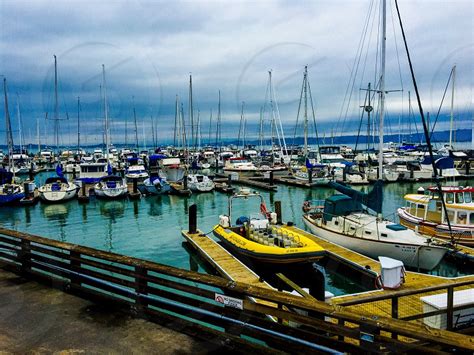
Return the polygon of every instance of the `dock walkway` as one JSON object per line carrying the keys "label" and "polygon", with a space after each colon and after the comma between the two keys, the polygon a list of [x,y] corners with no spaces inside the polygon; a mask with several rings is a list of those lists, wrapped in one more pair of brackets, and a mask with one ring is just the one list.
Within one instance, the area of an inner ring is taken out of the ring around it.
{"label": "dock walkway", "polygon": [[[374,296],[396,294],[400,291],[411,290],[420,290],[429,287],[457,282],[468,281],[474,281],[474,275],[453,278],[449,278],[407,271],[405,277],[405,282],[398,290],[377,290],[355,294],[335,297],[331,300],[333,304],[342,304],[348,302],[359,301],[363,301]],[[303,234],[316,242],[324,248],[331,258],[335,258],[356,269],[364,273],[370,272],[380,274],[380,262],[325,240],[303,230],[293,226],[289,227],[287,226],[283,228]],[[392,309],[390,300],[380,300],[382,301],[364,303],[348,306],[353,310],[359,312],[388,317],[392,317]],[[405,296],[402,298],[403,304],[399,306],[399,317],[401,318],[423,313],[421,299],[419,294]],[[444,291],[424,292],[422,296],[440,293]]]}
{"label": "dock walkway", "polygon": [[[261,280],[259,276],[220,245],[215,241],[198,230],[194,235],[186,231],[182,231],[183,236],[191,245],[220,275],[229,280],[239,282],[245,283],[252,286],[256,286],[271,290],[276,290],[265,282]],[[274,303],[252,299],[252,301],[263,305],[272,306],[276,306]]]}

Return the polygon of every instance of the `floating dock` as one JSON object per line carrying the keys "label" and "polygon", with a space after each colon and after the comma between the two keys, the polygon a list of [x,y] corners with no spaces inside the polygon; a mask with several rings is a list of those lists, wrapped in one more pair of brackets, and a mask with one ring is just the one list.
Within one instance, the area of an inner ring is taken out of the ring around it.
{"label": "floating dock", "polygon": [[[449,278],[407,271],[405,277],[405,282],[398,290],[376,290],[350,295],[339,296],[331,299],[333,304],[355,303],[349,307],[354,311],[368,313],[379,316],[392,317],[392,305],[390,299],[376,301],[372,303],[366,302],[371,298],[386,295],[395,295],[399,292],[408,290],[413,291],[420,290],[452,283],[474,282],[474,275],[465,276],[453,278]],[[336,259],[340,262],[349,266],[363,273],[374,273],[380,276],[381,270],[380,263],[375,260],[358,253],[325,240],[303,230],[293,226],[285,226],[283,228],[300,233],[313,240],[324,248],[330,258]],[[398,317],[403,318],[412,316],[423,313],[423,307],[419,292],[418,294],[408,295],[403,297],[403,307],[399,306],[398,311]],[[430,294],[442,293],[439,291],[423,293],[423,296]],[[358,302],[359,300],[361,304],[354,304]]]}
{"label": "floating dock", "polygon": [[[220,245],[202,232],[198,230],[196,233],[190,233],[187,231],[182,231],[182,235],[199,254],[223,277],[231,281],[242,282],[252,286],[256,286],[270,290],[276,290],[265,282],[261,280],[259,276]],[[276,304],[260,300],[251,299],[251,301],[259,304],[276,307]]]}
{"label": "floating dock", "polygon": [[216,182],[225,182],[229,185],[230,184],[240,185],[257,188],[262,190],[271,191],[277,191],[277,186],[270,181],[262,177],[243,177],[239,176],[238,179],[229,179],[229,177],[221,174],[218,174],[214,180]]}
{"label": "floating dock", "polygon": [[274,182],[278,183],[291,186],[295,186],[305,188],[312,188],[318,186],[323,187],[328,185],[326,184],[322,184],[317,182],[313,182],[311,183],[308,181],[299,180],[291,176],[280,176],[278,177],[274,177]]}

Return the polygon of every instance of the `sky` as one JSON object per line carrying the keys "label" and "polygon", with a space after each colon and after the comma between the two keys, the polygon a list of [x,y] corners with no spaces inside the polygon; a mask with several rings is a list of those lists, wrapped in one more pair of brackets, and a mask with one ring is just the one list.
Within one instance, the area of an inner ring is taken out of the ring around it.
{"label": "sky", "polygon": [[[374,88],[380,76],[380,8],[380,0],[293,1],[110,1],[44,1],[2,0],[0,4],[0,75],[7,78],[10,111],[16,144],[19,136],[18,102],[24,140],[35,143],[38,125],[42,143],[53,144],[54,90],[54,54],[58,63],[61,144],[72,145],[77,133],[77,101],[80,96],[81,141],[85,144],[102,143],[103,119],[102,63],[105,67],[107,100],[111,122],[112,142],[125,140],[125,127],[129,143],[134,139],[133,106],[136,110],[139,140],[152,140],[151,123],[153,119],[159,141],[166,142],[173,138],[176,96],[182,105],[186,121],[189,116],[189,77],[192,73],[194,119],[199,115],[203,140],[209,136],[209,121],[212,109],[211,136],[214,136],[219,90],[221,95],[222,137],[236,137],[239,130],[242,101],[247,122],[247,137],[255,137],[258,133],[260,107],[265,106],[265,134],[269,135],[269,124],[272,113],[266,95],[270,69],[276,100],[286,136],[294,136],[304,68],[307,64],[315,117],[320,135],[339,135],[356,132],[365,92],[360,90],[370,82]],[[467,0],[400,0],[399,5],[424,110],[436,115],[452,67],[456,64],[454,107],[457,128],[470,128],[472,123],[472,91],[474,76],[474,2]],[[414,100],[413,87],[393,1],[387,1],[387,30],[386,81],[386,110],[389,129],[397,130],[400,115],[402,132],[412,128],[407,120],[409,90]],[[448,89],[442,109],[442,117],[437,129],[447,129],[452,89]],[[4,127],[0,123],[0,138],[4,141]],[[413,110],[417,112],[416,102],[412,101]]]}

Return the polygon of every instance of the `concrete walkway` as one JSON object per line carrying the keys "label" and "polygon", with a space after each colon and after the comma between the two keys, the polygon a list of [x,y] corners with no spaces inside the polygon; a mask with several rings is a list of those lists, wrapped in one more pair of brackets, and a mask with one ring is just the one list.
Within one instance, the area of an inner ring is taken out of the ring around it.
{"label": "concrete walkway", "polygon": [[56,353],[67,354],[71,353],[104,354],[178,354],[219,352],[219,349],[212,345],[145,320],[133,318],[121,311],[97,305],[85,300],[42,285],[1,269],[0,270],[0,353]]}

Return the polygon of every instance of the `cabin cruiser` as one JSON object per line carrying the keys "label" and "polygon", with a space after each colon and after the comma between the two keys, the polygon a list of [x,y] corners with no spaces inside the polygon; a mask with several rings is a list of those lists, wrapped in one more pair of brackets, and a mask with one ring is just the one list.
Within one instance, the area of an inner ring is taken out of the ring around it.
{"label": "cabin cruiser", "polygon": [[[303,206],[304,215],[303,220],[306,226],[316,235],[324,239],[375,259],[381,256],[393,258],[401,261],[407,266],[418,269],[431,270],[436,267],[448,251],[446,247],[435,244],[430,240],[399,224],[380,218],[382,207],[382,181],[378,180],[369,194],[365,194],[342,185],[331,182],[330,186],[343,193],[334,195],[321,202],[317,202],[313,207],[308,200]],[[368,209],[376,212],[378,216],[369,214]]]}
{"label": "cabin cruiser", "polygon": [[140,164],[136,164],[138,165],[130,165],[126,170],[125,175],[126,179],[131,181],[136,180],[139,182],[141,182],[148,178],[149,176],[148,172],[146,171],[144,166]]}
{"label": "cabin cruiser", "polygon": [[224,170],[224,174],[228,174],[236,172],[240,174],[249,176],[250,175],[254,175],[259,169],[254,164],[254,163],[244,158],[230,158],[225,161]]}
{"label": "cabin cruiser", "polygon": [[110,169],[108,167],[107,161],[104,159],[102,159],[97,162],[81,162],[79,165],[79,176],[76,178],[83,183],[97,183],[100,179],[108,174]]}
{"label": "cabin cruiser", "polygon": [[159,165],[162,173],[168,182],[174,182],[181,181],[184,177],[186,170],[185,166],[181,162],[180,157],[172,157],[170,158],[166,157],[159,160]]}
{"label": "cabin cruiser", "polygon": [[406,227],[426,235],[469,246],[474,248],[474,188],[470,187],[450,186],[443,186],[441,189],[447,212],[447,216],[441,204],[438,187],[429,187],[424,194],[408,194],[403,197],[406,201],[406,206],[398,209],[397,212],[400,219],[400,223]]}

